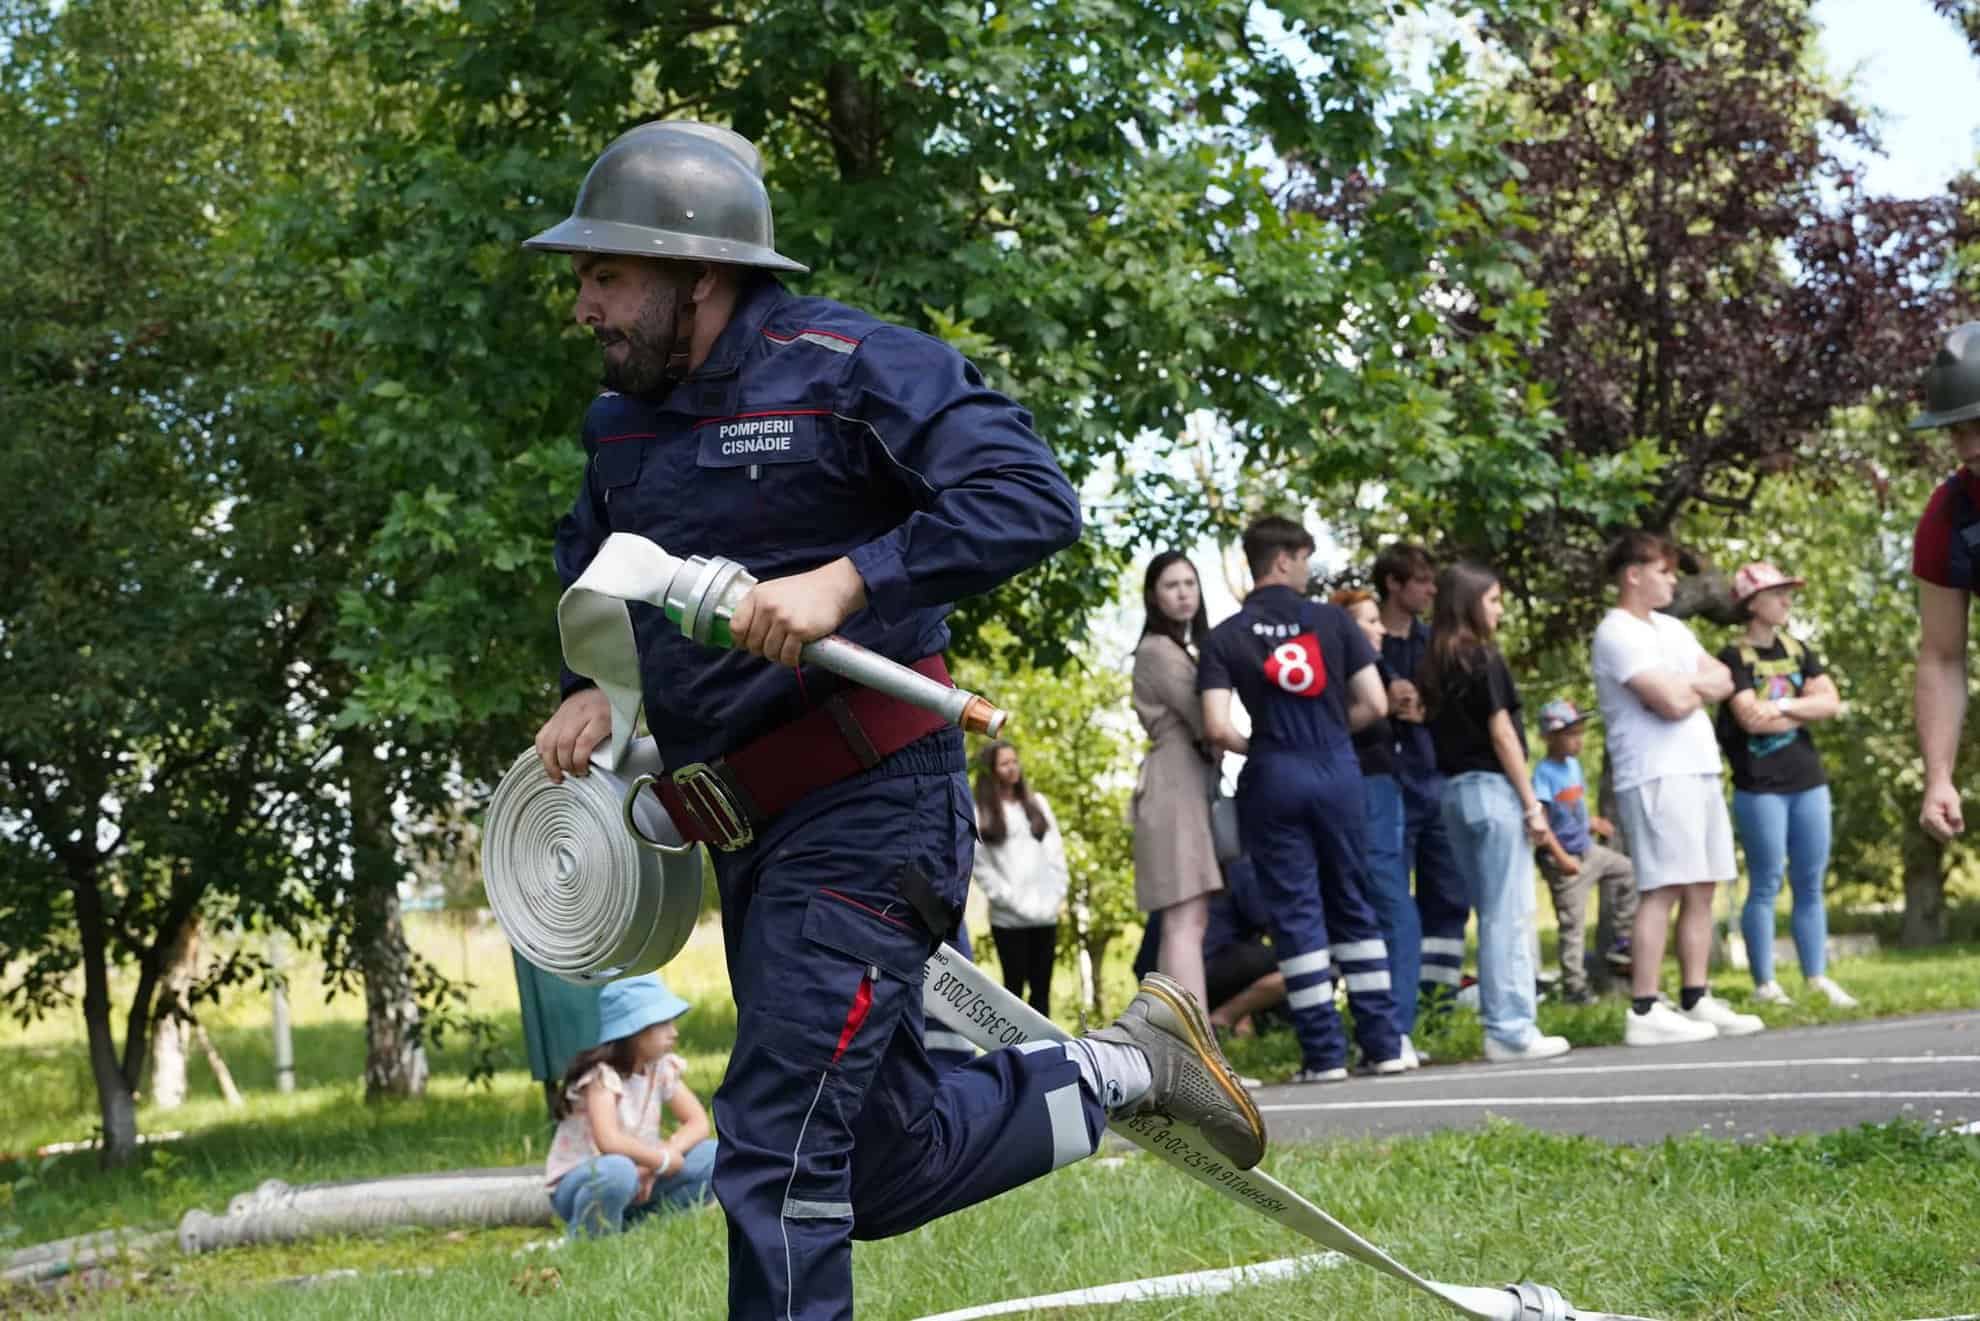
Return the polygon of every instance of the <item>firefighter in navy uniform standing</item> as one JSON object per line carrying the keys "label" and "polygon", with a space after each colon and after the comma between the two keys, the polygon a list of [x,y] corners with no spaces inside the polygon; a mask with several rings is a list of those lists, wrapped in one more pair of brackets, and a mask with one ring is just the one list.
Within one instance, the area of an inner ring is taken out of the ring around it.
{"label": "firefighter in navy uniform standing", "polygon": [[[1330,1082],[1347,1077],[1347,1040],[1333,1000],[1335,978],[1344,981],[1364,1062],[1374,1073],[1400,1073],[1404,1068],[1383,929],[1366,896],[1365,791],[1350,732],[1386,715],[1388,705],[1372,646],[1344,610],[1304,596],[1314,542],[1304,528],[1285,518],[1268,515],[1249,526],[1242,541],[1255,584],[1238,613],[1214,628],[1205,643],[1197,677],[1208,735],[1215,744],[1248,757],[1237,786],[1241,833],[1272,928],[1273,943],[1304,1060],[1295,1082]],[[1230,724],[1230,697],[1235,690],[1253,722],[1248,740]]]}
{"label": "firefighter in navy uniform standing", "polygon": [[[1021,408],[986,386],[971,365],[945,344],[834,302],[791,295],[772,274],[805,269],[775,251],[769,204],[752,144],[723,128],[667,122],[642,125],[612,142],[585,177],[572,216],[524,246],[572,255],[576,319],[600,341],[607,387],[584,417],[585,481],[555,540],[558,574],[572,583],[611,532],[641,533],[672,552],[734,558],[759,580],[732,619],[736,651],[697,646],[650,606],[632,605],[647,720],[669,772],[693,775],[691,798],[669,779],[661,793],[683,834],[714,846],[738,1036],[713,1108],[722,1141],[713,1183],[730,1225],[729,1315],[743,1319],[852,1317],[851,1240],[900,1233],[1092,1153],[1107,1118],[1154,1109],[1197,1127],[1231,1163],[1247,1169],[1263,1155],[1264,1128],[1192,998],[1152,976],[1117,1023],[1074,1042],[998,1050],[938,1075],[926,1052],[921,999],[924,961],[959,918],[974,853],[973,818],[960,733],[916,709],[796,664],[803,643],[832,632],[940,677],[951,601],[992,587],[1078,537],[1077,498]],[[562,705],[536,738],[549,775],[582,774],[611,721],[603,694],[567,671]],[[793,804],[769,819],[755,805],[768,799]]]}

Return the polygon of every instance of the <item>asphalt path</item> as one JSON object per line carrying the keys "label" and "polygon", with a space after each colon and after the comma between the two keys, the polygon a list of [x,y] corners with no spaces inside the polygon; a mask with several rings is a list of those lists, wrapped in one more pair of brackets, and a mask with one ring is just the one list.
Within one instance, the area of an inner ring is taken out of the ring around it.
{"label": "asphalt path", "polygon": [[1767,1031],[1754,1036],[1663,1048],[1586,1047],[1542,1063],[1433,1065],[1401,1076],[1260,1089],[1255,1095],[1273,1142],[1308,1141],[1331,1137],[1415,1134],[1480,1126],[1493,1115],[1538,1129],[1626,1143],[1651,1143],[1673,1135],[1704,1133],[1740,1141],[1780,1134],[1819,1133],[1903,1117],[1953,1129],[1980,1122],[1980,1011]]}

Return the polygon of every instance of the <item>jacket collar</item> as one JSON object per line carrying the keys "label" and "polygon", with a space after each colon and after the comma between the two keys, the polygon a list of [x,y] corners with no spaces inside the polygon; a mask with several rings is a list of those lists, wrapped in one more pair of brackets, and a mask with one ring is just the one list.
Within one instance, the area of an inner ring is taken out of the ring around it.
{"label": "jacket collar", "polygon": [[776,308],[792,296],[774,276],[765,273],[748,280],[739,291],[736,303],[729,320],[702,364],[688,379],[690,384],[702,379],[730,375],[738,371],[748,351],[759,339],[764,326]]}

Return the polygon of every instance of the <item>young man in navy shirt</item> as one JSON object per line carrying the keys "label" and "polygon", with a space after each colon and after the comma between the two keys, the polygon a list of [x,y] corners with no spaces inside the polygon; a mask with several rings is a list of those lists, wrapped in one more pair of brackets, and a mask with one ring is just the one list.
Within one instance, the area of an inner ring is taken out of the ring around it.
{"label": "young man in navy shirt", "polygon": [[[1214,629],[1205,643],[1198,671],[1207,735],[1216,746],[1247,756],[1237,796],[1244,846],[1254,865],[1304,1059],[1295,1083],[1345,1079],[1348,1046],[1334,1003],[1334,980],[1344,981],[1363,1058],[1375,1073],[1400,1073],[1404,1068],[1383,930],[1366,897],[1365,803],[1351,731],[1385,715],[1389,707],[1372,648],[1344,610],[1305,597],[1314,540],[1303,527],[1283,517],[1266,516],[1247,528],[1242,542],[1255,584],[1238,613]],[[1248,739],[1231,724],[1231,693],[1242,699],[1253,726]]]}
{"label": "young man in navy shirt", "polygon": [[[1469,907],[1463,883],[1441,822],[1444,785],[1415,677],[1429,650],[1431,631],[1423,621],[1436,597],[1434,562],[1419,545],[1399,541],[1382,550],[1372,569],[1385,634],[1380,657],[1395,678],[1389,690],[1397,748],[1397,778],[1403,790],[1405,814],[1404,861],[1412,869],[1421,928],[1420,979],[1426,1003],[1447,1003],[1461,985]],[[1415,1026],[1414,1005],[1399,1020],[1406,1034]],[[1398,998],[1417,995],[1418,987],[1397,988]]]}

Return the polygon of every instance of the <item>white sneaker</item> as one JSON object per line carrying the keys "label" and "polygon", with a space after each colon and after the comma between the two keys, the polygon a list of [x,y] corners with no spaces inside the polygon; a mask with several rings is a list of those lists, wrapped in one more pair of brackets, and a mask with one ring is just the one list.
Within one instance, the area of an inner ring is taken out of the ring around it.
{"label": "white sneaker", "polygon": [[1766,1025],[1757,1015],[1739,1013],[1723,1001],[1707,993],[1690,1011],[1679,1011],[1693,1021],[1707,1023],[1715,1027],[1720,1035],[1730,1037],[1750,1035],[1764,1030]]}
{"label": "white sneaker", "polygon": [[1515,1063],[1536,1061],[1560,1056],[1568,1052],[1571,1046],[1565,1037],[1535,1034],[1523,1047],[1513,1048],[1487,1036],[1484,1042],[1484,1054],[1489,1063]]}
{"label": "white sneaker", "polygon": [[1819,976],[1807,979],[1807,984],[1825,995],[1832,1007],[1847,1009],[1859,1007],[1859,1001],[1827,976]]}
{"label": "white sneaker", "polygon": [[1752,996],[1756,1003],[1791,1006],[1793,1002],[1777,981],[1770,980],[1756,985]]}
{"label": "white sneaker", "polygon": [[1401,1039],[1401,1057],[1406,1070],[1418,1070],[1421,1066],[1421,1060],[1417,1053],[1409,1036],[1405,1034]]}
{"label": "white sneaker", "polygon": [[1318,1069],[1302,1068],[1287,1080],[1289,1084],[1299,1085],[1345,1081],[1350,1075],[1346,1067],[1335,1067],[1327,1069]]}
{"label": "white sneaker", "polygon": [[1633,1008],[1625,1012],[1625,1045],[1644,1047],[1682,1044],[1713,1039],[1719,1035],[1719,1030],[1713,1023],[1685,1016],[1660,999],[1653,1004],[1647,1013],[1637,1014]]}

